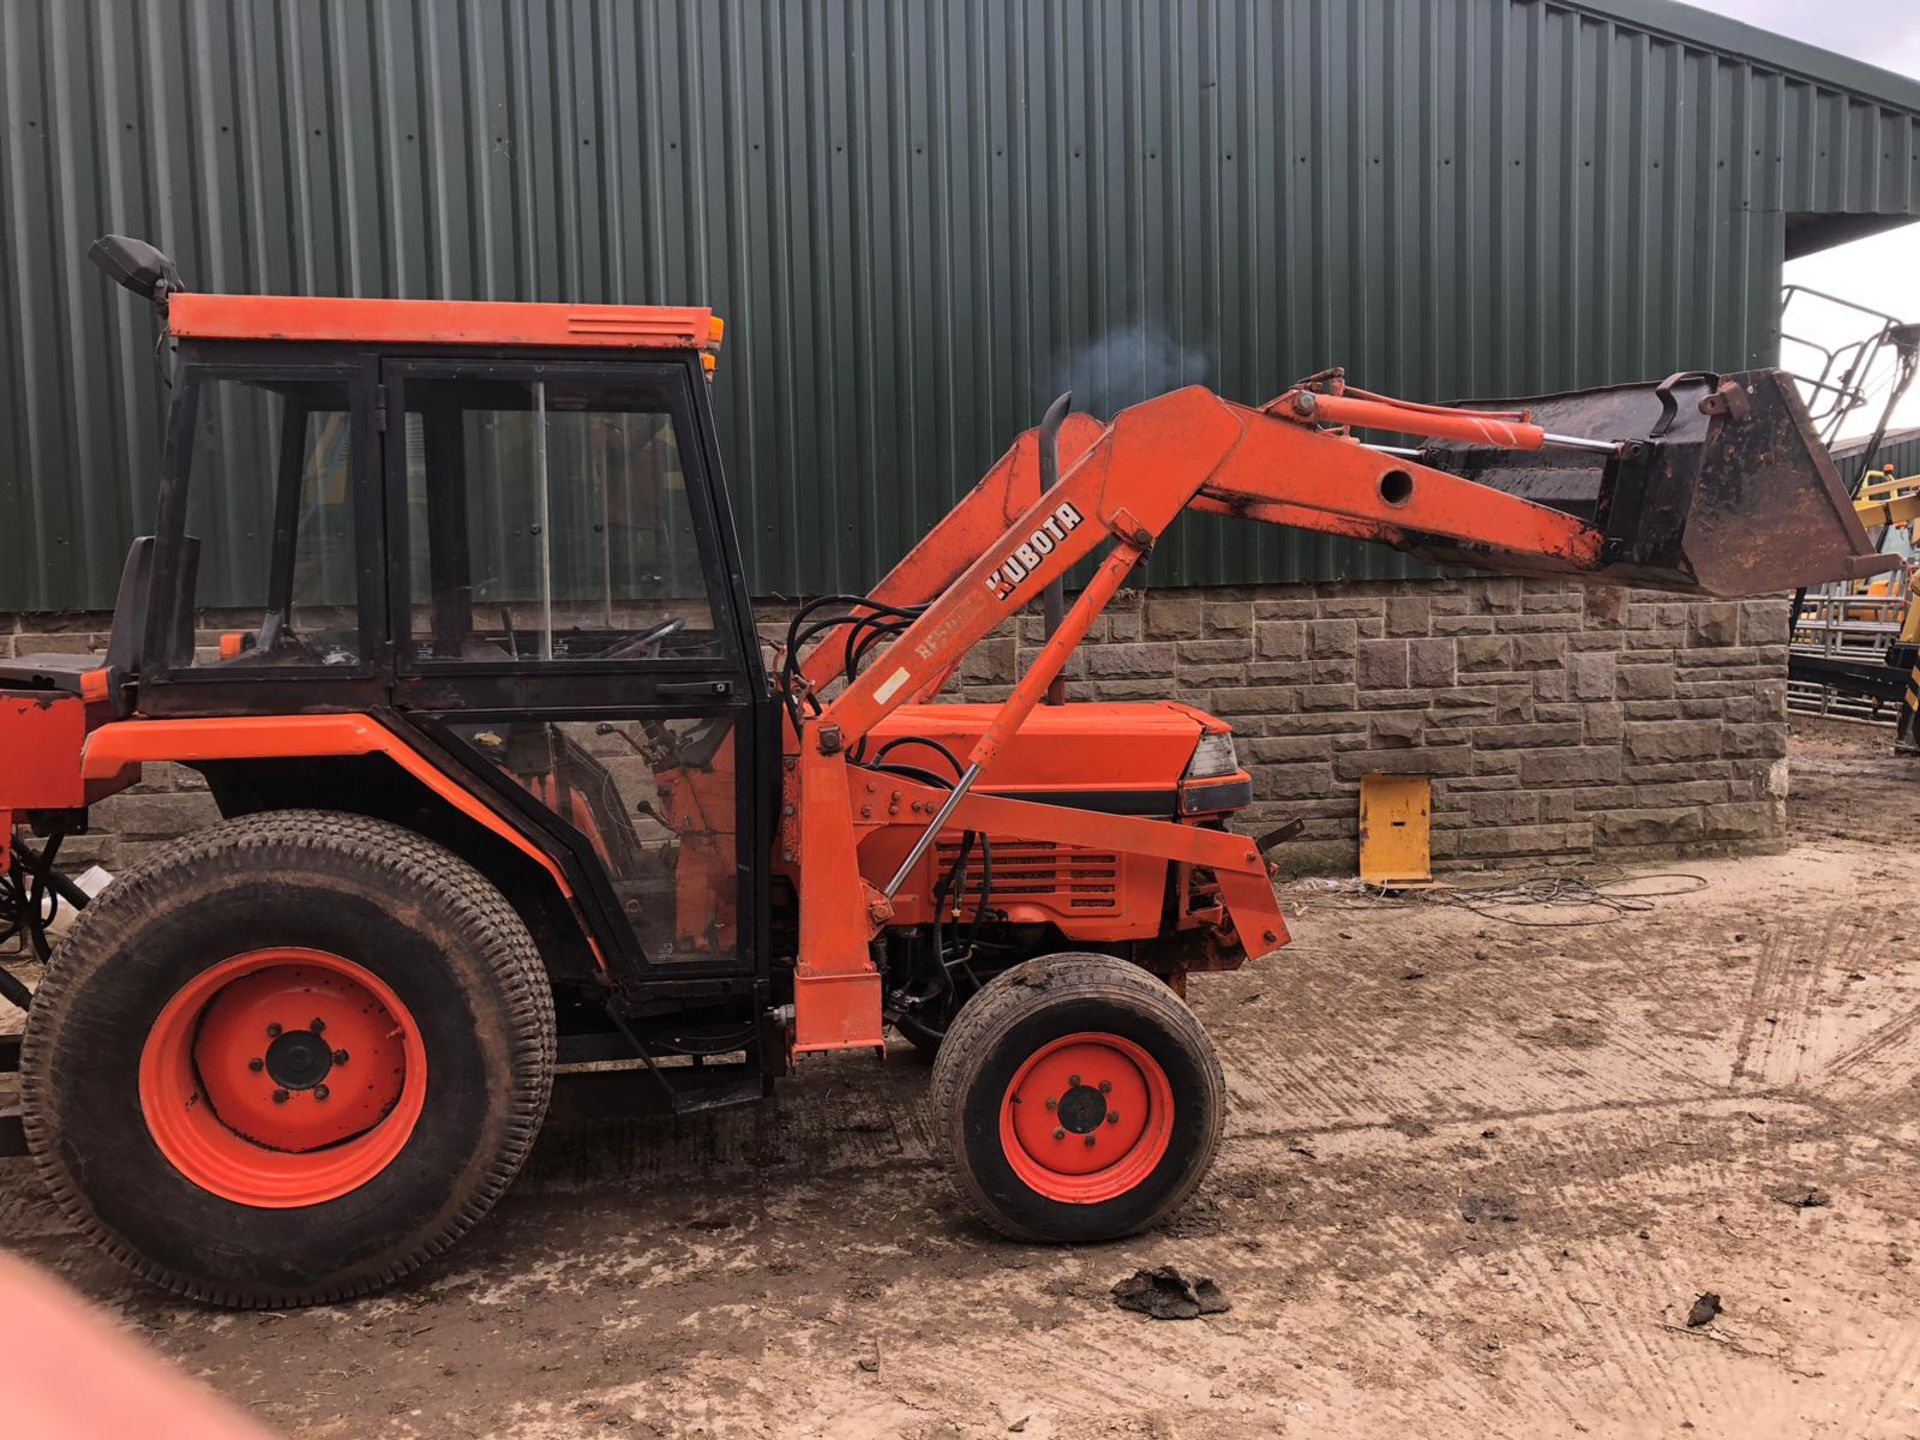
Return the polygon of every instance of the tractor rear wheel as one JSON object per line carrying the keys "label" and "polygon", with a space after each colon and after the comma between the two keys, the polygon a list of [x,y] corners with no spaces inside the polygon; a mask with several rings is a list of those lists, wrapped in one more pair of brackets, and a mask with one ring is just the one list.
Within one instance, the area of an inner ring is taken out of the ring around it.
{"label": "tractor rear wheel", "polygon": [[29,1149],[67,1218],[141,1275],[180,1295],[224,1305],[280,1307],[339,1300],[387,1285],[449,1246],[489,1210],[518,1172],[539,1130],[551,1088],[555,1040],[551,990],[531,936],[499,891],[457,856],[401,827],[357,816],[313,811],[258,814],[208,828],[117,881],[84,911],[50,963],[28,1023],[21,1054],[22,1109]]}
{"label": "tractor rear wheel", "polygon": [[1063,954],[1031,960],[1000,974],[964,1006],[947,1033],[934,1067],[934,1104],[958,1188],[986,1222],[1008,1236],[1027,1241],[1086,1242],[1116,1238],[1153,1226],[1186,1201],[1209,1169],[1218,1146],[1225,1117],[1225,1083],[1210,1039],[1183,1001],[1152,975],[1125,961],[1098,954]]}

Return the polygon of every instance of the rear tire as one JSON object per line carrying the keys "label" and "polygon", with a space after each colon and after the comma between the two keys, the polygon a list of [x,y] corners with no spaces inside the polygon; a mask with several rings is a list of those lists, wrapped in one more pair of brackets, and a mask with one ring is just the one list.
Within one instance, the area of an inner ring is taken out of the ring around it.
{"label": "rear tire", "polygon": [[25,1133],[37,1168],[69,1220],[133,1270],[176,1294],[221,1305],[282,1307],[334,1301],[385,1287],[449,1246],[489,1211],[522,1166],[545,1116],[556,1046],[551,988],[527,928],[495,887],[458,857],[403,827],[334,812],[289,811],[241,817],[197,834],[120,879],[84,910],[50,964],[29,1019],[20,1060]]}
{"label": "rear tire", "polygon": [[935,1064],[933,1100],[956,1186],[984,1221],[1004,1234],[1025,1241],[1092,1242],[1125,1236],[1155,1225],[1186,1201],[1210,1168],[1221,1137],[1226,1109],[1224,1080],[1210,1039],[1186,1005],[1156,978],[1128,962],[1098,954],[1065,954],[1031,960],[1002,973],[964,1006],[946,1035]]}

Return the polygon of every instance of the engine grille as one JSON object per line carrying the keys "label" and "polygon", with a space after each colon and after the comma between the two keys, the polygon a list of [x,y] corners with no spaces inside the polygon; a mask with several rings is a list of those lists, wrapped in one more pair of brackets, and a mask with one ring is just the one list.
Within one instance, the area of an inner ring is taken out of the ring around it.
{"label": "engine grille", "polygon": [[[992,845],[992,877],[987,903],[997,909],[1016,904],[1044,904],[1056,910],[1086,914],[1117,914],[1120,910],[1120,861],[1118,855],[1077,849],[1048,842],[997,840]],[[965,903],[978,905],[982,872],[980,849],[977,844],[969,857],[960,890]],[[938,874],[945,875],[961,850],[957,842],[940,841],[937,847]]]}

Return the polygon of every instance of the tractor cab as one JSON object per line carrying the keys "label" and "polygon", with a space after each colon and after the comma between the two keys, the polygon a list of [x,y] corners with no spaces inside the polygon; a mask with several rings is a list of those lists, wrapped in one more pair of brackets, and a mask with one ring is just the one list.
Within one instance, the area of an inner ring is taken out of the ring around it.
{"label": "tractor cab", "polygon": [[[523,851],[498,855],[498,884],[531,860],[561,884],[518,884],[548,916],[559,972],[599,988],[611,972],[633,987],[668,979],[680,996],[733,1004],[765,983],[765,914],[766,867],[747,853],[773,789],[766,685],[715,448],[707,380],[722,329],[706,309],[267,298],[188,293],[166,286],[166,324],[176,346],[155,533],[131,547],[107,657],[31,656],[5,663],[0,685],[90,692],[90,722],[197,723],[208,733],[198,763],[224,815],[321,806],[386,817],[470,845],[460,811],[479,811]],[[441,795],[383,755],[328,752],[290,727],[371,715],[444,782]],[[130,765],[91,796],[139,774]]]}
{"label": "tractor cab", "polygon": [[[765,959],[745,915],[764,910],[740,837],[755,834],[758,794],[747,781],[767,746],[753,699],[766,689],[719,473],[705,374],[720,329],[704,311],[295,300],[176,295],[169,310],[179,361],[136,702],[143,716],[375,713],[414,735],[421,751],[485,792],[562,870],[584,916],[587,948],[638,981],[664,974],[724,996],[747,986]],[[225,813],[314,802],[341,778],[307,765],[284,777],[237,763],[207,771]],[[381,809],[365,794],[349,808]]]}

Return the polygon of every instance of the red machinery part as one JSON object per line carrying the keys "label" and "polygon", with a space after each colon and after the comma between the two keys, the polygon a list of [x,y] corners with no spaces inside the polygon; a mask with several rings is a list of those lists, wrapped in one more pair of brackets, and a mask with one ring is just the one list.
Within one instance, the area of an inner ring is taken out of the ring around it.
{"label": "red machinery part", "polygon": [[80,762],[86,727],[85,703],[80,696],[50,692],[0,694],[0,754],[5,764],[5,790],[0,802],[13,811],[79,808],[87,803]]}
{"label": "red machinery part", "polygon": [[172,335],[183,338],[271,339],[288,341],[411,344],[484,344],[498,346],[573,346],[705,351],[719,345],[724,328],[709,308],[299,296],[270,296],[182,292],[169,298],[168,323]]}
{"label": "red machinery part", "polygon": [[1161,1065],[1134,1041],[1105,1032],[1081,1032],[1058,1038],[1041,1047],[1017,1070],[1001,1105],[1000,1140],[1008,1164],[1023,1183],[1045,1198],[1069,1204],[1092,1205],[1124,1195],[1147,1179],[1167,1153],[1173,1131],[1174,1111],[1171,1085]]}
{"label": "red machinery part", "polygon": [[280,947],[230,957],[202,972],[174,995],[155,1020],[140,1058],[139,1091],[143,1115],[156,1145],[180,1173],[203,1189],[237,1203],[263,1208],[294,1208],[338,1198],[373,1179],[403,1151],[423,1110],[427,1081],[427,1059],[419,1026],[391,988],[368,970],[340,956],[313,950]]}

